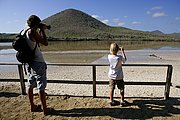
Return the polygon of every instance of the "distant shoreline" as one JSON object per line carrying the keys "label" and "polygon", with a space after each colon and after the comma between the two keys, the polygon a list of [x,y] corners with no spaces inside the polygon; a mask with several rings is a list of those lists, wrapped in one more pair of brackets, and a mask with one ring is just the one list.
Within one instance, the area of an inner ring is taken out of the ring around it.
{"label": "distant shoreline", "polygon": [[[115,42],[121,46],[124,46],[125,49],[128,50],[149,49],[152,49],[150,48],[156,49],[167,46],[172,47],[179,47],[180,49],[180,42],[162,42],[150,41],[152,42],[146,41],[49,41],[49,43],[48,47],[47,47],[40,45],[42,51],[62,51],[79,50],[108,50],[109,48],[110,43]],[[11,44],[13,43],[11,42],[0,42],[0,50],[5,49],[10,49],[12,48]]]}

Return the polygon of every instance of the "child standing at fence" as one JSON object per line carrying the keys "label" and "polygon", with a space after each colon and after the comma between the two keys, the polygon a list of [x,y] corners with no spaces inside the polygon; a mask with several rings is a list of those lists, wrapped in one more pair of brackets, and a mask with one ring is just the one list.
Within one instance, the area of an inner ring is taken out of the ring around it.
{"label": "child standing at fence", "polygon": [[[117,105],[117,102],[113,100],[113,96],[115,87],[116,84],[118,88],[120,90],[120,94],[121,98],[120,105],[122,106],[126,105],[126,102],[124,100],[124,82],[123,78],[122,63],[125,63],[126,59],[127,61],[126,55],[124,51],[124,48],[123,47],[119,47],[116,43],[112,43],[110,46],[110,54],[108,56],[108,60],[110,65],[109,68],[108,76],[110,80],[109,79],[110,95],[110,104],[111,106],[116,105]],[[118,55],[118,51],[121,50],[122,54],[123,55]]]}

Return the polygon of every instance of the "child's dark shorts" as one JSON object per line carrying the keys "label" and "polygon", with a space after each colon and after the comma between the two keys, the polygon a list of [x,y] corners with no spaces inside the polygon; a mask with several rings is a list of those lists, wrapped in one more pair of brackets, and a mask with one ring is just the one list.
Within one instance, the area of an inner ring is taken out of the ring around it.
{"label": "child's dark shorts", "polygon": [[117,85],[117,88],[121,90],[124,90],[124,80],[123,79],[119,80],[114,80],[110,79],[109,81],[109,85],[110,89],[115,89],[115,85]]}

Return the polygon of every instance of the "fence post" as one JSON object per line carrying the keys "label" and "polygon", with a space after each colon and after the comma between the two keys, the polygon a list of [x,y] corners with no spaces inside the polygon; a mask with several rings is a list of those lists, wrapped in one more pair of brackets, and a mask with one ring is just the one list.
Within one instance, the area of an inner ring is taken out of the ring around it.
{"label": "fence post", "polygon": [[21,89],[22,91],[22,95],[26,95],[26,91],[24,79],[23,69],[22,64],[20,65],[18,65],[18,69],[20,78]]}
{"label": "fence post", "polygon": [[168,67],[166,79],[165,91],[164,95],[165,93],[165,99],[169,99],[169,96],[171,83],[172,72],[173,68],[172,65],[168,65]]}
{"label": "fence post", "polygon": [[93,75],[93,98],[97,97],[96,96],[96,66],[91,66],[93,67],[92,71]]}

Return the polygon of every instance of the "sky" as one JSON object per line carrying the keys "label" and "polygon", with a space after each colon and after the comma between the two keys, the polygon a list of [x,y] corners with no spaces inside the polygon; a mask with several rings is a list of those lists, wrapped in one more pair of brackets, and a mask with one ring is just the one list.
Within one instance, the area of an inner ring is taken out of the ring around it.
{"label": "sky", "polygon": [[159,30],[164,33],[168,34],[176,32],[176,33],[180,33],[180,0],[0,0],[0,33],[17,33],[21,31],[26,25],[27,18],[31,15],[34,14],[40,17],[42,20],[64,10],[73,8],[82,11],[110,26],[117,26],[124,27],[136,30],[146,31],[150,31]]}

